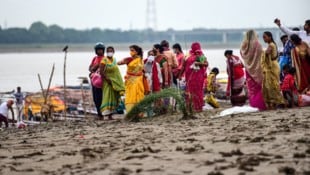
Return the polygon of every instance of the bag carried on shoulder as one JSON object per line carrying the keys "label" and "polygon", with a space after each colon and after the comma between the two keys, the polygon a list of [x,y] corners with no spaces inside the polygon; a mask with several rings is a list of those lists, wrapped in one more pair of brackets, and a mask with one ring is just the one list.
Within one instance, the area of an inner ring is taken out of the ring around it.
{"label": "bag carried on shoulder", "polygon": [[91,83],[94,87],[98,88],[102,88],[103,84],[102,78],[99,72],[100,71],[97,71],[91,74]]}

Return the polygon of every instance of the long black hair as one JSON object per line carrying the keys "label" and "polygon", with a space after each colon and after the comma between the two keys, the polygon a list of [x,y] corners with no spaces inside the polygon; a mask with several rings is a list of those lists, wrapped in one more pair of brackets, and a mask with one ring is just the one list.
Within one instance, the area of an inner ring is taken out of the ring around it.
{"label": "long black hair", "polygon": [[296,46],[296,44],[300,44],[302,41],[302,39],[296,34],[292,34],[290,37],[290,38],[294,45],[295,44]]}
{"label": "long black hair", "polygon": [[153,46],[155,49],[159,49],[159,53],[162,54],[164,50],[165,49],[161,46],[163,45],[158,44],[154,44]]}
{"label": "long black hair", "polygon": [[181,46],[179,43],[177,43],[173,45],[173,49],[178,49],[182,54],[183,52]]}
{"label": "long black hair", "polygon": [[274,43],[277,51],[277,58],[278,56],[278,49],[277,45],[274,40],[273,37],[272,33],[269,31],[265,31],[264,34],[271,38],[271,42]]}
{"label": "long black hair", "polygon": [[167,48],[168,50],[169,46],[169,42],[166,40],[162,40],[160,44],[163,48]]}
{"label": "long black hair", "polygon": [[137,53],[138,57],[139,55],[142,60],[143,58],[143,52],[142,48],[137,45],[132,45],[128,48],[130,48],[134,49]]}
{"label": "long black hair", "polygon": [[265,31],[264,34],[271,38],[271,43],[272,41],[275,45],[276,44],[273,38],[273,36],[271,32],[269,31]]}

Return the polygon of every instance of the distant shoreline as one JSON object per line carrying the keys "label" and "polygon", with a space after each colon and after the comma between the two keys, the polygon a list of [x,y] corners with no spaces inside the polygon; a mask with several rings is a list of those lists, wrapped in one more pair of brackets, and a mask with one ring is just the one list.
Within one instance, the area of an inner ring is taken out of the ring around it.
{"label": "distant shoreline", "polygon": [[[0,44],[0,54],[5,53],[34,53],[55,52],[62,52],[63,47],[67,45],[69,46],[68,52],[86,52],[93,51],[93,46],[94,48],[95,43],[75,44],[64,44],[60,43],[58,44]],[[222,44],[220,43],[201,43],[204,50],[213,49],[230,49],[239,48],[241,44],[237,43]],[[128,47],[133,44],[136,44],[140,46],[145,49],[151,49],[152,48],[154,43],[113,43],[111,44],[105,44],[107,48],[107,46],[114,46],[116,50],[122,50],[120,51],[128,50]],[[186,43],[186,47],[184,43],[180,43],[184,51],[185,50],[189,50],[190,48],[190,43]],[[175,43],[170,43],[171,47]]]}

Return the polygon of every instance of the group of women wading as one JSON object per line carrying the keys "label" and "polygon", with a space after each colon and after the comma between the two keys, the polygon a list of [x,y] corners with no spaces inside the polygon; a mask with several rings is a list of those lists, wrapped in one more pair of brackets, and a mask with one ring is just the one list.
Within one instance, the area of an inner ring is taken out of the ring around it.
{"label": "group of women wading", "polygon": [[[89,67],[91,79],[98,74],[101,76],[102,84],[92,83],[93,98],[96,106],[99,118],[106,116],[110,119],[119,105],[122,96],[125,95],[125,106],[127,113],[147,95],[151,93],[157,93],[166,88],[178,87],[178,83],[181,79],[185,80],[185,96],[187,107],[191,107],[196,112],[201,112],[205,103],[205,89],[211,89],[207,87],[211,82],[206,82],[208,76],[207,74],[208,62],[199,42],[192,43],[189,53],[184,54],[179,43],[173,45],[173,51],[170,50],[168,41],[164,40],[159,44],[154,44],[153,48],[147,52],[147,58],[143,59],[143,49],[137,45],[129,46],[130,56],[117,62],[114,56],[115,51],[113,47],[107,47],[105,56],[105,47],[102,43],[98,43],[95,47],[96,56],[93,59]],[[280,67],[278,61],[279,56],[278,49],[271,32],[267,31],[263,33],[263,40],[267,44],[267,48],[263,49],[254,30],[247,31],[241,44],[240,53],[242,59],[233,54],[233,50],[226,50],[224,54],[226,58],[228,78],[226,96],[230,97],[232,106],[243,106],[248,98],[250,106],[258,108],[259,110],[274,109],[282,107],[286,104],[288,99],[283,90],[285,79],[280,83]],[[309,78],[310,72],[310,50],[308,44],[300,39],[298,35],[294,34],[289,37],[294,46],[291,51],[293,67],[292,76],[288,77],[289,81],[296,85],[296,90],[300,93],[309,88],[310,82]],[[165,99],[155,102],[154,107],[162,106],[164,108],[168,106],[171,101]],[[118,65],[127,65],[127,71],[123,82]],[[209,75],[214,78],[218,73],[218,68],[213,68]],[[209,81],[213,81],[210,77]]]}

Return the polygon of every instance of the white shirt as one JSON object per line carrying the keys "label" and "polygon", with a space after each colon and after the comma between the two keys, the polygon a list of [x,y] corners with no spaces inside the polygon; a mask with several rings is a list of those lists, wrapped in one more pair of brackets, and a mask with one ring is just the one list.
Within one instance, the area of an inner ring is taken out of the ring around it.
{"label": "white shirt", "polygon": [[281,31],[290,36],[290,35],[295,34],[297,34],[302,40],[302,41],[306,42],[310,47],[310,34],[307,34],[307,32],[303,30],[301,31],[295,31],[291,30],[288,28],[282,25],[279,27],[281,30]]}
{"label": "white shirt", "polygon": [[6,117],[8,117],[8,110],[9,110],[7,106],[7,102],[3,102],[0,106],[0,114],[1,114]]}

